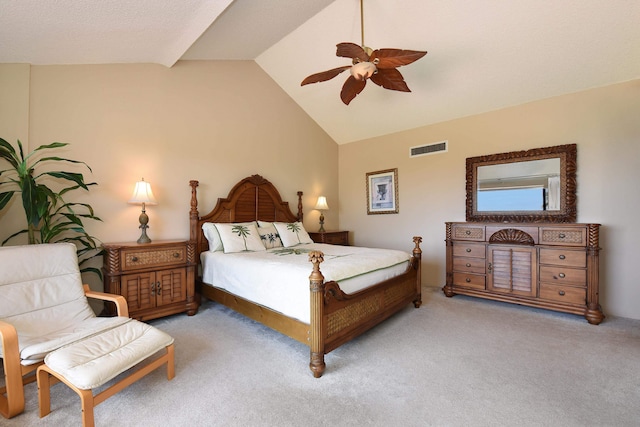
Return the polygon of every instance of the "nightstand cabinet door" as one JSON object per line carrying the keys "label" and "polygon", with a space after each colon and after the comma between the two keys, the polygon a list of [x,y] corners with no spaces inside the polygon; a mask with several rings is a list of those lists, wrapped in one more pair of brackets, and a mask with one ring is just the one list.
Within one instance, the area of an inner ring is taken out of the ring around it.
{"label": "nightstand cabinet door", "polygon": [[[127,300],[130,317],[141,320],[146,320],[186,311],[190,316],[197,312],[199,301],[195,293],[195,244],[187,241],[162,241],[146,244],[129,243],[105,244],[104,266],[105,292],[120,294]],[[114,315],[112,307],[107,306],[107,311]]]}

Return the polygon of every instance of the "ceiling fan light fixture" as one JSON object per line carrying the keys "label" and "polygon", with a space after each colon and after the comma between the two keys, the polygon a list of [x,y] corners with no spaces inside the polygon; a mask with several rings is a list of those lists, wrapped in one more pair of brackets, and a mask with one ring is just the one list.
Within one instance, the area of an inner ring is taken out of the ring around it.
{"label": "ceiling fan light fixture", "polygon": [[350,72],[355,79],[359,81],[363,81],[371,77],[377,70],[376,66],[371,62],[358,62],[351,67]]}
{"label": "ceiling fan light fixture", "polygon": [[378,49],[374,50],[364,45],[364,25],[362,0],[360,0],[362,41],[361,46],[350,42],[337,43],[336,57],[352,58],[352,65],[339,67],[308,76],[301,82],[301,86],[329,80],[346,70],[350,69],[350,75],[345,82],[340,93],[340,97],[344,104],[348,105],[364,88],[368,79],[385,89],[407,92],[411,92],[402,75],[396,68],[412,63],[426,55],[427,51],[420,51],[397,49]]}

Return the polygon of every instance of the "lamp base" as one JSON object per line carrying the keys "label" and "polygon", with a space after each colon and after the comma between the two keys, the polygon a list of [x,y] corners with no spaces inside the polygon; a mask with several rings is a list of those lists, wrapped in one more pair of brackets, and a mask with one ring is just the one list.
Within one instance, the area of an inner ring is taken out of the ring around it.
{"label": "lamp base", "polygon": [[325,232],[324,225],[324,216],[321,211],[321,213],[319,219],[320,228],[319,228],[318,232]]}
{"label": "lamp base", "polygon": [[146,215],[144,204],[143,205],[142,212],[140,216],[139,217],[140,226],[139,227],[142,231],[140,238],[136,242],[140,244],[145,243],[150,243],[151,239],[147,236],[146,231],[148,227],[148,223],[149,219],[147,213]]}
{"label": "lamp base", "polygon": [[146,231],[146,227],[147,229],[146,225],[143,229],[141,226],[142,230],[142,233],[140,237],[137,241],[137,243],[142,244],[147,243],[151,243],[151,239],[147,236]]}

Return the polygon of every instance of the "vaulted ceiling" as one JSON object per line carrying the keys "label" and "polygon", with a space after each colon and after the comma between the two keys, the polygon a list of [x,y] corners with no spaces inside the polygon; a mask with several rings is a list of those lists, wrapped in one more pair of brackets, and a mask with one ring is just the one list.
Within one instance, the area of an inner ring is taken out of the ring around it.
{"label": "vaulted ceiling", "polygon": [[368,82],[364,90],[346,107],[338,97],[347,72],[329,81],[300,87],[300,82],[308,75],[351,63],[335,55],[337,42],[361,43],[360,0],[55,0],[0,0],[0,63],[63,64],[128,63],[156,63],[171,67],[179,60],[255,60],[337,143],[342,144],[564,94],[640,78],[640,2],[636,0],[446,0],[364,0],[364,43],[371,48],[397,48],[428,51],[428,55],[412,64],[399,68],[412,92],[408,93],[387,90]]}

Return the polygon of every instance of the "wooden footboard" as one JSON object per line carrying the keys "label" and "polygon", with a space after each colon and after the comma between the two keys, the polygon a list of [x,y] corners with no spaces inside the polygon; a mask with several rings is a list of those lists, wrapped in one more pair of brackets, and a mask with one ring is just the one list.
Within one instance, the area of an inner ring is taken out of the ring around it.
{"label": "wooden footboard", "polygon": [[420,245],[422,237],[414,237],[415,248],[409,265],[405,273],[355,293],[347,294],[342,291],[336,281],[326,282],[320,270],[320,263],[324,261],[322,252],[314,251],[309,254],[309,259],[314,266],[310,279],[311,324],[310,329],[310,368],[315,378],[321,377],[325,369],[324,355],[371,328],[412,302],[417,309],[421,304],[421,252]]}

